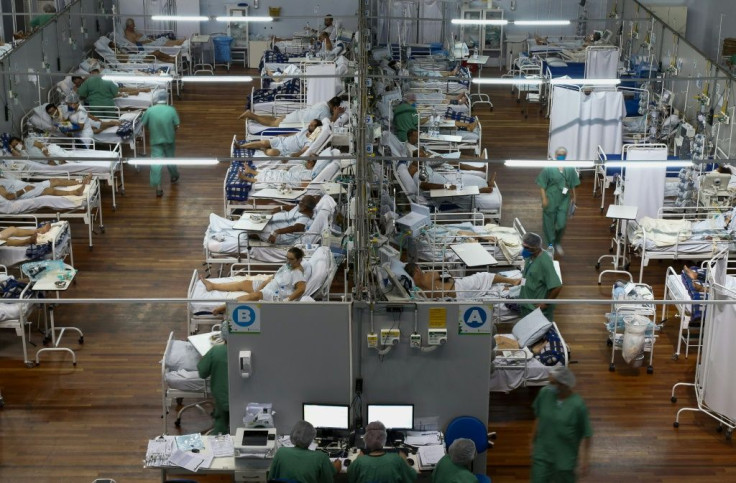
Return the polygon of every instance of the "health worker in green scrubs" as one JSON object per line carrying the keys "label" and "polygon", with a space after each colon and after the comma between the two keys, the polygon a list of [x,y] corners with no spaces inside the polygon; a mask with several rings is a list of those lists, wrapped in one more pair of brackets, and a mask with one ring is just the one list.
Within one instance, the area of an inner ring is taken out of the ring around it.
{"label": "health worker in green scrubs", "polygon": [[[542,250],[542,239],[537,233],[527,232],[522,239],[522,250],[521,254],[524,259],[524,268],[522,274],[521,290],[519,295],[519,299],[552,299],[557,298],[562,288],[562,283],[555,269],[552,257]],[[538,307],[549,321],[554,321],[554,304],[543,304],[521,303],[521,316],[527,315]]]}
{"label": "health worker in green scrubs", "polygon": [[479,483],[479,478],[468,469],[474,460],[476,453],[476,448],[473,440],[465,438],[459,438],[454,440],[448,449],[448,453],[440,459],[432,473],[432,483]]}
{"label": "health worker in green scrubs", "polygon": [[581,475],[586,475],[588,468],[591,438],[593,433],[586,405],[580,395],[572,391],[575,385],[575,376],[566,366],[556,366],[550,373],[548,386],[542,388],[533,403],[536,418],[532,434],[532,460],[531,483],[572,483],[576,481],[576,468]]}
{"label": "health worker in green scrubs", "polygon": [[45,4],[43,7],[44,14],[37,16],[32,19],[30,23],[30,27],[34,29],[42,27],[52,19],[53,19],[56,14],[56,9],[53,5],[49,4]]}
{"label": "health worker in green scrubs", "polygon": [[417,471],[408,465],[403,453],[386,452],[384,448],[387,440],[387,432],[384,424],[379,421],[375,421],[368,424],[363,438],[365,445],[363,453],[356,458],[348,468],[348,483],[410,483],[416,480],[418,476]]}
{"label": "health worker in green scrubs", "polygon": [[[175,152],[175,134],[181,122],[175,107],[167,105],[168,95],[165,90],[157,90],[153,95],[154,105],[146,110],[141,121],[150,133],[151,158],[174,158]],[[156,197],[164,196],[161,184],[161,175],[162,165],[151,165],[149,185],[156,188]],[[170,176],[171,184],[176,183],[179,179],[179,173],[175,164],[166,164]]]}
{"label": "health worker in green scrubs", "polygon": [[[553,247],[559,256],[565,256],[561,244],[562,238],[564,234],[568,218],[571,213],[571,206],[575,206],[575,188],[581,183],[575,169],[570,167],[557,167],[553,166],[543,169],[536,179],[536,184],[540,187],[543,211],[543,230],[547,245]],[[566,148],[560,147],[555,151],[555,159],[561,161],[566,160],[567,152]]]}
{"label": "health worker in green scrubs", "polygon": [[213,435],[230,434],[229,408],[228,366],[227,349],[227,338],[229,334],[229,327],[227,323],[222,323],[221,336],[224,344],[214,344],[211,348],[202,358],[197,365],[199,376],[204,379],[210,378],[210,389],[215,400],[214,425],[212,432]]}
{"label": "health worker in green scrubs", "polygon": [[268,473],[269,480],[291,480],[303,483],[330,483],[334,481],[334,476],[341,470],[341,464],[339,458],[332,464],[326,453],[320,450],[315,451],[308,449],[316,435],[316,431],[312,424],[306,421],[298,421],[291,430],[290,440],[294,447],[280,447],[274,457]]}

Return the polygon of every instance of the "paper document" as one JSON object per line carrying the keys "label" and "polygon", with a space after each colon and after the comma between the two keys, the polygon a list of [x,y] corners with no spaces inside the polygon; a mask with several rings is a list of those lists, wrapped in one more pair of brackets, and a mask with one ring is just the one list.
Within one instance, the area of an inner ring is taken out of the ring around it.
{"label": "paper document", "polygon": [[201,468],[208,468],[212,460],[212,454],[208,453],[196,454],[176,449],[172,453],[169,459],[169,462],[193,472],[195,472]]}
{"label": "paper document", "polygon": [[441,444],[441,437],[439,432],[435,431],[429,431],[423,432],[411,431],[407,433],[405,439],[405,443],[413,446],[417,446],[434,445]]}
{"label": "paper document", "polygon": [[439,461],[445,454],[445,449],[443,445],[433,445],[429,446],[423,446],[419,447],[418,452],[421,466],[435,466]]}
{"label": "paper document", "polygon": [[220,436],[209,436],[210,447],[212,448],[213,456],[216,457],[229,457],[234,456],[234,444],[231,435],[222,435]]}
{"label": "paper document", "polygon": [[145,460],[145,466],[168,466],[169,464],[168,460],[175,447],[174,436],[163,436],[150,440],[149,439]]}

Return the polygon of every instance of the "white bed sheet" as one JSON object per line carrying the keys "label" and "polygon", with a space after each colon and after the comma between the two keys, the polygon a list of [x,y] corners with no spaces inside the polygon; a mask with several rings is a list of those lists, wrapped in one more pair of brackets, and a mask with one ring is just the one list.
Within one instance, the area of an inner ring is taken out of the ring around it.
{"label": "white bed sheet", "polygon": [[[105,144],[113,144],[125,142],[121,137],[117,135],[118,126],[112,126],[93,136],[93,139],[97,142]],[[137,118],[141,114],[137,111],[127,112],[121,114],[120,119],[122,121],[131,121]],[[132,137],[126,141],[130,144],[135,143],[135,138],[139,135],[143,127],[139,121],[135,126],[135,129]]]}
{"label": "white bed sheet", "polygon": [[[68,221],[63,220],[52,224],[52,228],[46,233],[39,236],[37,244],[44,244],[57,238],[57,249],[60,249],[71,242],[71,238]],[[26,253],[28,246],[12,246],[2,245],[0,248],[0,264],[7,267],[11,267],[27,260]]]}
{"label": "white bed sheet", "polygon": [[[21,311],[25,316],[29,315],[32,309],[32,304],[28,303],[19,304],[15,303],[0,303],[0,328],[13,328],[12,323],[19,321]],[[15,277],[4,275],[0,275],[0,281],[4,281],[9,278],[13,278]]]}
{"label": "white bed sheet", "polygon": [[102,157],[115,158],[115,161],[100,161],[96,160],[82,161],[69,161],[60,165],[53,165],[27,160],[13,160],[11,164],[5,166],[10,170],[27,170],[34,173],[68,173],[73,175],[78,174],[105,174],[109,173],[111,169],[111,165],[117,163],[117,153],[111,151],[97,150],[85,153],[93,150],[75,150],[70,152],[70,156],[79,157],[90,157],[98,158]]}
{"label": "white bed sheet", "polygon": [[[0,196],[0,213],[5,214],[16,214],[29,213],[39,209],[47,208],[52,209],[67,210],[80,208],[84,206],[87,195],[91,186],[91,184],[85,188],[84,195],[80,196],[50,196],[44,195],[33,198],[16,200],[10,201]],[[69,187],[71,190],[75,187]]]}

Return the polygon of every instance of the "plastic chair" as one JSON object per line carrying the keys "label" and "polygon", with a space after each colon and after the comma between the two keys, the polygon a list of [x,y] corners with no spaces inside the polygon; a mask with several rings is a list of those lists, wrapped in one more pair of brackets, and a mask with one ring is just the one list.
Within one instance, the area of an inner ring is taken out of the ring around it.
{"label": "plastic chair", "polygon": [[[487,427],[482,421],[477,418],[470,416],[462,416],[454,419],[448,424],[445,433],[445,442],[447,449],[457,438],[464,438],[471,439],[474,443],[478,454],[482,453],[493,447],[496,436],[496,432],[488,432]],[[490,483],[490,478],[482,474],[474,474],[480,483]]]}

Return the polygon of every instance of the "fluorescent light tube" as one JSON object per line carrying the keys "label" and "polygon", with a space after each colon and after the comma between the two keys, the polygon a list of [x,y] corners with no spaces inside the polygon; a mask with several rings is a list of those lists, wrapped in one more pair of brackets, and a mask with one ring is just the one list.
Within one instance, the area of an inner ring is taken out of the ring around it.
{"label": "fluorescent light tube", "polygon": [[184,76],[180,77],[181,82],[200,83],[245,83],[252,82],[253,78],[249,76],[210,76],[203,75],[199,76]]}
{"label": "fluorescent light tube", "polygon": [[273,18],[269,16],[244,16],[246,17],[238,16],[219,16],[214,19],[220,22],[269,22],[273,21]]}
{"label": "fluorescent light tube", "polygon": [[208,21],[210,17],[202,16],[189,16],[167,15],[155,15],[151,17],[151,20],[156,21],[181,21],[185,22]]}
{"label": "fluorescent light tube", "polygon": [[452,24],[461,25],[496,25],[500,26],[509,24],[508,20],[496,19],[452,19],[451,22]]}
{"label": "fluorescent light tube", "polygon": [[590,168],[594,167],[595,163],[594,161],[557,160],[505,160],[504,165],[510,167],[534,168],[557,167]]}
{"label": "fluorescent light tube", "polygon": [[475,84],[492,85],[540,85],[545,81],[540,78],[532,78],[528,79],[518,78],[473,78],[471,82]]}
{"label": "fluorescent light tube", "polygon": [[160,83],[162,84],[172,82],[174,78],[168,75],[152,75],[148,76],[142,75],[122,75],[112,74],[102,76],[103,79],[115,82],[128,82],[141,84],[154,83]]}
{"label": "fluorescent light tube", "polygon": [[559,78],[555,78],[550,80],[550,85],[574,85],[597,86],[615,86],[620,84],[621,80],[619,79],[581,79]]}
{"label": "fluorescent light tube", "polygon": [[532,26],[564,26],[572,24],[570,20],[519,20],[517,21],[513,21],[513,25]]}
{"label": "fluorescent light tube", "polygon": [[184,158],[180,159],[174,158],[133,158],[128,160],[128,164],[141,166],[154,165],[167,165],[190,166],[195,166],[214,165],[218,164],[218,160],[215,158],[188,159]]}
{"label": "fluorescent light tube", "polygon": [[649,160],[645,161],[628,160],[624,161],[607,161],[604,163],[606,167],[617,168],[639,167],[643,168],[666,167],[688,167],[693,164],[691,160],[684,161],[670,160],[653,161]]}

